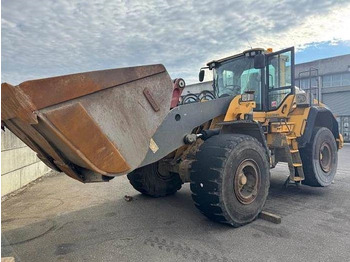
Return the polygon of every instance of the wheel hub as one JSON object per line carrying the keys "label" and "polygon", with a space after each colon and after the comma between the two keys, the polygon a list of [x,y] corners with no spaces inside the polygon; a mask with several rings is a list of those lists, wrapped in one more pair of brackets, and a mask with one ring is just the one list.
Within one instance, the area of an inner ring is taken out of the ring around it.
{"label": "wheel hub", "polygon": [[256,199],[260,185],[260,174],[259,169],[255,161],[251,159],[242,161],[237,169],[234,178],[234,190],[237,200],[242,203],[246,205],[252,203]]}
{"label": "wheel hub", "polygon": [[239,182],[241,186],[244,186],[247,182],[247,177],[242,173],[240,173],[239,176]]}
{"label": "wheel hub", "polygon": [[330,145],[326,142],[325,142],[320,146],[319,161],[320,165],[323,171],[327,173],[331,170],[332,164],[332,155]]}

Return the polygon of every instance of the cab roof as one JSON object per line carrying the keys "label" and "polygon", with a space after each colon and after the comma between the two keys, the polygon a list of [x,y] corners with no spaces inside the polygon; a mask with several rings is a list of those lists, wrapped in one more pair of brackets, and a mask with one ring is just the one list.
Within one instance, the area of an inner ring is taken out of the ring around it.
{"label": "cab roof", "polygon": [[265,51],[265,49],[261,48],[254,48],[246,50],[241,53],[230,56],[221,59],[215,60],[213,60],[207,63],[208,64],[206,65],[210,67],[213,63],[217,64],[215,63],[220,63],[224,62],[228,60],[233,60],[231,59],[237,58],[242,56],[246,56],[244,55],[249,52],[256,51],[264,53]]}

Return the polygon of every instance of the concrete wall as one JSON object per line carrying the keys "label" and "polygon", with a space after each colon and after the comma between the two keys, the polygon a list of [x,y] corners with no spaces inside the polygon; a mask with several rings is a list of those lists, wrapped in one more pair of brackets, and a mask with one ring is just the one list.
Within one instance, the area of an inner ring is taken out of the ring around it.
{"label": "concrete wall", "polygon": [[204,82],[193,84],[186,86],[184,90],[183,91],[182,96],[186,95],[190,93],[193,94],[197,94],[205,90],[212,91],[213,91],[212,82],[213,81],[208,81]]}
{"label": "concrete wall", "polygon": [[16,190],[24,186],[30,182],[40,177],[46,173],[50,170],[47,166],[38,159],[34,151],[33,151],[14,135],[10,131],[6,129],[6,131],[1,131],[1,197]]}
{"label": "concrete wall", "polygon": [[[296,65],[295,70],[295,77],[298,78],[299,72],[307,71],[311,68],[318,68],[318,76],[319,86],[321,89],[321,101],[331,108],[333,113],[338,116],[350,116],[350,108],[349,104],[350,98],[350,85],[341,86],[323,87],[323,78],[327,75],[335,74],[340,73],[346,73],[350,72],[350,53],[349,55],[345,55],[322,59]],[[308,78],[308,74],[301,74],[302,78]],[[296,86],[300,82],[296,78]],[[313,73],[312,76],[316,76]]]}
{"label": "concrete wall", "polygon": [[[299,72],[306,71],[310,69],[310,67],[317,68],[318,70],[318,74],[321,75],[338,73],[343,72],[348,72],[350,68],[350,53],[349,55],[345,55],[327,58],[308,62],[306,63],[297,64],[295,68],[295,78],[298,78]],[[301,75],[302,78],[308,76],[303,74],[304,75]]]}

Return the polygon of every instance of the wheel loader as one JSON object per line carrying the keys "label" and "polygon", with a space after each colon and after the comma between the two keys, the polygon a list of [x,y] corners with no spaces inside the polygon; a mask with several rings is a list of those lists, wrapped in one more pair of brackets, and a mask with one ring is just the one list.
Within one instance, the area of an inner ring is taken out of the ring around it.
{"label": "wheel loader", "polygon": [[2,83],[1,114],[2,126],[10,130],[33,150],[47,166],[83,183],[106,182],[117,176],[126,174],[132,186],[143,194],[155,197],[160,197],[173,194],[179,190],[183,183],[189,182],[195,206],[210,219],[237,227],[253,221],[262,210],[269,192],[270,180],[270,169],[275,167],[278,162],[288,163],[289,174],[285,182],[318,187],[329,186],[333,181],[337,167],[337,152],[343,145],[343,138],[339,133],[337,121],[329,109],[306,90],[301,90],[295,86],[294,71],[294,47],[275,52],[257,48],[218,60],[211,61],[200,71],[199,80],[203,81],[205,71],[212,70],[214,100],[179,105],[179,100],[186,83],[181,79],[172,80],[163,65],[153,65],[98,71],[27,81],[15,86],[6,83]]}

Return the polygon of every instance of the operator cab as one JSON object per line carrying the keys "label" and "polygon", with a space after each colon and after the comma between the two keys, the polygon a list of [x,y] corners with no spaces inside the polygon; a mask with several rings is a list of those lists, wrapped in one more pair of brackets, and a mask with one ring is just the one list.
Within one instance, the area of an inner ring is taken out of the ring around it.
{"label": "operator cab", "polygon": [[[272,54],[272,50],[266,50],[259,48],[251,49],[239,54],[218,60],[215,60],[208,63],[206,68],[213,71],[213,86],[216,98],[227,96],[234,96],[248,92],[254,92],[256,106],[255,111],[267,111],[277,109],[286,97],[290,94],[294,93],[294,80],[292,76],[294,73],[294,48],[285,49]],[[202,68],[199,75],[199,80],[203,82],[204,72]]]}

